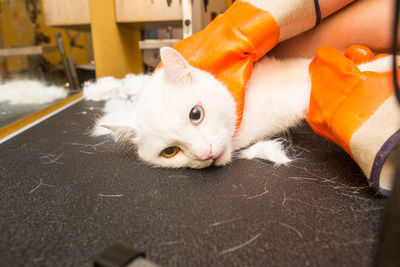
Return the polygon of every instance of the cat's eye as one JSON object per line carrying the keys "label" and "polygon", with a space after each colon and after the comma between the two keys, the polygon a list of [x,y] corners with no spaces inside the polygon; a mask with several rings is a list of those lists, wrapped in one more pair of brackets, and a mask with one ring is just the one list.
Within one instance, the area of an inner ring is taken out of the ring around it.
{"label": "cat's eye", "polygon": [[200,124],[202,121],[204,117],[204,111],[202,106],[200,105],[196,105],[190,110],[189,117],[192,123],[196,125]]}
{"label": "cat's eye", "polygon": [[161,151],[160,156],[166,157],[167,158],[171,158],[175,156],[180,150],[180,148],[176,146],[170,146],[172,147],[165,148],[165,149]]}

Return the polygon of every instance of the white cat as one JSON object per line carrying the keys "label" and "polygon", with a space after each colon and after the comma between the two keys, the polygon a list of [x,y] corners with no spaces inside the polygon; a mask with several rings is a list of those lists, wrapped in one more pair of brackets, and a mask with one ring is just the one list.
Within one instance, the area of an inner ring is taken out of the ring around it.
{"label": "white cat", "polygon": [[[84,95],[87,100],[108,100],[104,110],[105,114],[96,123],[94,135],[112,134],[117,137],[133,142],[136,146],[139,157],[146,162],[156,166],[175,168],[187,167],[194,168],[203,168],[213,164],[219,166],[231,162],[234,151],[241,150],[238,156],[250,159],[257,158],[269,160],[277,164],[285,164],[291,161],[279,140],[270,140],[266,139],[296,125],[307,116],[311,86],[308,68],[311,59],[288,59],[282,60],[266,57],[256,63],[251,79],[247,84],[243,117],[240,127],[235,131],[236,116],[234,99],[223,84],[207,72],[194,68],[173,48],[162,48],[160,52],[163,68],[151,75],[127,75],[122,81],[111,77],[103,78],[94,83],[85,84]],[[359,66],[362,71],[368,70],[389,71],[391,67],[391,57],[386,57],[379,60]]]}

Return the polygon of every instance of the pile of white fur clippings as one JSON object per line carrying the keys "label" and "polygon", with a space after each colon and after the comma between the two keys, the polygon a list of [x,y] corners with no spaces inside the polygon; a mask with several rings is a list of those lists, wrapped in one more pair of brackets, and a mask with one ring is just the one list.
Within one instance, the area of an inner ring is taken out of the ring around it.
{"label": "pile of white fur clippings", "polygon": [[47,85],[43,82],[35,80],[11,80],[0,84],[0,102],[7,102],[12,105],[25,104],[43,104],[51,102],[56,100],[65,98],[68,94],[67,90],[61,86]]}

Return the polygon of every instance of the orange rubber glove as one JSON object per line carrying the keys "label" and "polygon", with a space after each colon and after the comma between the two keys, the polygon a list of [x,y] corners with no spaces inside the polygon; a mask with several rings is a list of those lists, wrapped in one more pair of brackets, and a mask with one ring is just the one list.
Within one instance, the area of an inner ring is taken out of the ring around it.
{"label": "orange rubber glove", "polygon": [[366,46],[358,45],[352,45],[345,50],[344,55],[346,57],[352,60],[357,65],[365,63],[382,58],[388,56],[390,55],[388,54],[381,53],[374,56],[373,52],[367,47]]}
{"label": "orange rubber glove", "polygon": [[344,53],[344,56],[350,59],[356,64],[360,64],[369,62],[373,60],[374,58],[373,52],[367,47],[359,45],[353,45],[349,47],[348,47]]}
{"label": "orange rubber glove", "polygon": [[[253,63],[261,58],[281,40],[289,38],[314,26],[320,19],[319,7],[315,5],[314,0],[282,0],[276,1],[236,0],[226,12],[216,17],[204,30],[181,41],[174,47],[191,65],[209,72],[226,85],[236,101],[237,129],[241,123],[244,104],[245,85],[251,76],[253,68]],[[257,7],[251,3],[256,3]]]}
{"label": "orange rubber glove", "polygon": [[355,63],[336,49],[329,47],[320,47],[316,53],[316,58],[310,63],[310,70],[312,85],[310,100],[309,113],[306,119],[315,133],[334,142],[344,149],[359,165],[369,180],[370,184],[383,194],[387,194],[391,190],[393,173],[388,160],[389,156],[399,142],[400,138],[400,110],[393,92],[392,72],[381,73],[373,72],[361,72]]}
{"label": "orange rubber glove", "polygon": [[202,31],[189,37],[175,45],[174,48],[193,66],[207,71],[211,73],[219,80],[225,83],[234,97],[237,104],[237,126],[239,126],[241,121],[244,104],[244,90],[242,90],[252,74],[253,63],[263,56],[276,45],[279,39],[280,32],[279,27],[271,13],[261,10],[246,2],[237,1],[223,14],[218,16]]}

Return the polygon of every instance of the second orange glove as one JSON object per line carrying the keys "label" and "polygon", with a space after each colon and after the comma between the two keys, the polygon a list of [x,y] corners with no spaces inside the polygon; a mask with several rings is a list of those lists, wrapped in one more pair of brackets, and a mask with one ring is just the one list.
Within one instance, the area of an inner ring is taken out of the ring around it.
{"label": "second orange glove", "polygon": [[393,173],[390,155],[392,155],[400,139],[400,109],[393,92],[392,72],[381,73],[369,71],[360,71],[355,63],[337,50],[330,47],[322,47],[316,51],[316,58],[310,63],[310,70],[312,85],[310,100],[309,113],[306,120],[317,134],[334,142],[344,149],[358,164],[369,180],[370,184],[383,194],[387,194],[391,190]]}

